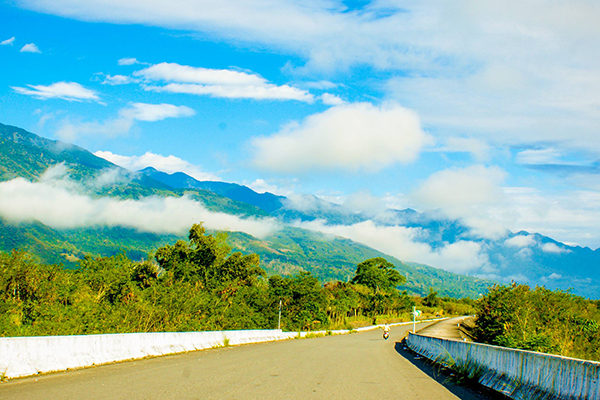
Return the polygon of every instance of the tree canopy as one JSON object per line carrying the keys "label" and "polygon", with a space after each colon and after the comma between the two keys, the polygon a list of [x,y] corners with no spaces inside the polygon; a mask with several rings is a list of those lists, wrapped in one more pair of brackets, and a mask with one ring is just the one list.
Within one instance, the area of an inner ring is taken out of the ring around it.
{"label": "tree canopy", "polygon": [[396,287],[405,283],[406,279],[396,270],[394,265],[383,258],[378,257],[366,260],[357,265],[356,274],[352,281],[352,283],[360,284],[368,287],[377,292],[386,292]]}
{"label": "tree canopy", "polygon": [[600,313],[598,301],[588,300],[564,291],[553,291],[543,287],[537,287],[533,290],[528,286],[514,283],[509,286],[497,285],[491,288],[488,294],[476,301],[477,321],[474,333],[478,341],[491,344],[587,359],[600,360]]}
{"label": "tree canopy", "polygon": [[283,305],[281,327],[286,330],[303,330],[348,328],[358,319],[369,321],[381,315],[390,317],[406,315],[416,301],[395,287],[405,281],[389,262],[380,258],[369,259],[357,265],[356,274],[352,282],[329,282],[324,285],[311,273],[303,271],[287,276],[274,275],[267,277],[260,265],[259,255],[231,251],[224,234],[208,234],[202,224],[195,224],[189,231],[189,239],[161,247],[142,262],[133,261],[124,254],[99,258],[87,257],[78,262],[78,268],[73,270],[35,262],[27,253],[14,251],[10,254],[0,252],[0,336],[55,335],[134,332],[187,331],[234,329],[277,328],[279,303]]}

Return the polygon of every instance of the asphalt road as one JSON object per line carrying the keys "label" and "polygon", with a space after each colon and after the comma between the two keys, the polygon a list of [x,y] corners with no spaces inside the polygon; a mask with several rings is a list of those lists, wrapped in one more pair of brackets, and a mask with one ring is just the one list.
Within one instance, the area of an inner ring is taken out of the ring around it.
{"label": "asphalt road", "polygon": [[439,400],[454,399],[481,400],[489,397],[447,384],[438,377],[437,381],[419,364],[418,357],[402,348],[398,342],[412,326],[392,327],[390,340],[384,341],[380,330],[354,334],[249,345],[200,351],[177,355],[127,362],[15,380],[0,384],[0,399],[71,399],[314,399],[432,399]]}
{"label": "asphalt road", "polygon": [[462,325],[466,321],[473,320],[473,316],[461,316],[443,320],[419,330],[419,334],[426,336],[437,337],[437,338],[457,340],[464,340],[466,336],[458,327],[458,325]]}

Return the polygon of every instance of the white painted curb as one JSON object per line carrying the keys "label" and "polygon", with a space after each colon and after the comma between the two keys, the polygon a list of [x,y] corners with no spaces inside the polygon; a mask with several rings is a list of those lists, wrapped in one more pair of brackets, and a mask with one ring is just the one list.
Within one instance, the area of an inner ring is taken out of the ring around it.
{"label": "white painted curb", "polygon": [[283,332],[279,330],[247,330],[239,331],[187,332],[181,333],[139,333],[63,336],[25,337],[0,338],[0,374],[7,378],[13,378],[55,371],[59,371],[133,359],[185,352],[223,346],[228,339],[228,345],[235,345],[289,339],[295,337],[297,333]]}
{"label": "white painted curb", "polygon": [[[237,345],[290,339],[314,334],[325,335],[329,332],[334,335],[351,333],[351,330],[320,331],[310,332],[284,332],[280,330],[240,330],[234,331],[186,332],[158,333],[136,333],[62,336],[18,337],[0,338],[0,375],[8,379],[64,370],[80,368],[120,361],[192,351],[224,346],[226,340],[228,345]],[[353,330],[360,332],[380,328],[384,325],[374,325]],[[412,324],[413,322],[389,324],[392,326]],[[418,321],[419,322],[429,322],[434,320]]]}

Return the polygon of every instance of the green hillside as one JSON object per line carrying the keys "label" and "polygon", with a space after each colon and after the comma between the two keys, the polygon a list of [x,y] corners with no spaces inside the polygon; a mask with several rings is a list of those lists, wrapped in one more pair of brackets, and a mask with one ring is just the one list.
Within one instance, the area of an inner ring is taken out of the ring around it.
{"label": "green hillside", "polygon": [[[174,189],[147,176],[139,176],[121,168],[79,147],[43,138],[18,128],[0,124],[0,181],[6,181],[19,177],[35,181],[51,166],[62,163],[69,169],[70,178],[76,180],[92,197],[107,196],[128,199],[137,199],[149,196],[187,196],[203,204],[208,210],[246,217],[272,217],[267,212],[255,206],[224,197],[207,190],[197,189]],[[408,264],[368,247],[350,240],[292,227],[285,227],[266,239],[258,239],[245,233],[231,232],[228,240],[234,251],[260,254],[262,267],[269,273],[288,274],[300,271],[310,271],[323,282],[335,280],[346,281],[354,275],[357,264],[369,258],[383,257],[397,266],[398,271],[409,279],[404,288],[410,293],[426,295],[432,286],[441,296],[476,297],[492,282],[457,275],[423,265]],[[28,222],[14,223],[0,217],[0,250],[7,251],[18,249],[27,251],[40,261],[61,264],[68,268],[76,267],[78,261],[86,255],[99,256],[108,256],[124,252],[132,259],[141,260],[161,246],[172,243],[183,237],[142,232],[130,228],[94,226],[75,229],[54,229],[39,222]],[[115,169],[126,178],[103,188],[85,184],[110,169]]]}
{"label": "green hillside", "polygon": [[471,277],[462,276],[421,264],[407,263],[351,240],[296,228],[288,227],[263,240],[256,239],[249,235],[241,233],[230,233],[228,242],[237,250],[247,253],[255,253],[261,256],[262,265],[269,273],[288,274],[301,270],[310,271],[322,281],[342,280],[347,282],[355,273],[356,265],[364,260],[381,256],[395,265],[400,273],[407,278],[407,283],[400,288],[412,294],[427,295],[432,287],[438,291],[441,296],[478,298],[480,294],[486,293],[492,282]]}

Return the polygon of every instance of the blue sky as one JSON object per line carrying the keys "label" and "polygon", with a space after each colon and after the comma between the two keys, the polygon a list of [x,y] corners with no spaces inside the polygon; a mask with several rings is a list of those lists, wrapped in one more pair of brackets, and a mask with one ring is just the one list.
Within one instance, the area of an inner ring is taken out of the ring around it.
{"label": "blue sky", "polygon": [[598,163],[600,151],[600,55],[598,51],[600,6],[596,1],[508,1],[498,5],[472,1],[440,2],[403,1],[343,2],[328,0],[305,2],[277,1],[134,1],[16,0],[0,6],[0,122],[21,127],[46,137],[75,143],[126,167],[137,170],[149,165],[170,172],[182,169],[200,179],[217,179],[295,197],[310,193],[357,209],[376,211],[386,207],[437,210],[452,218],[460,218],[482,236],[501,237],[505,229],[538,232],[571,244],[600,248],[600,185]]}

